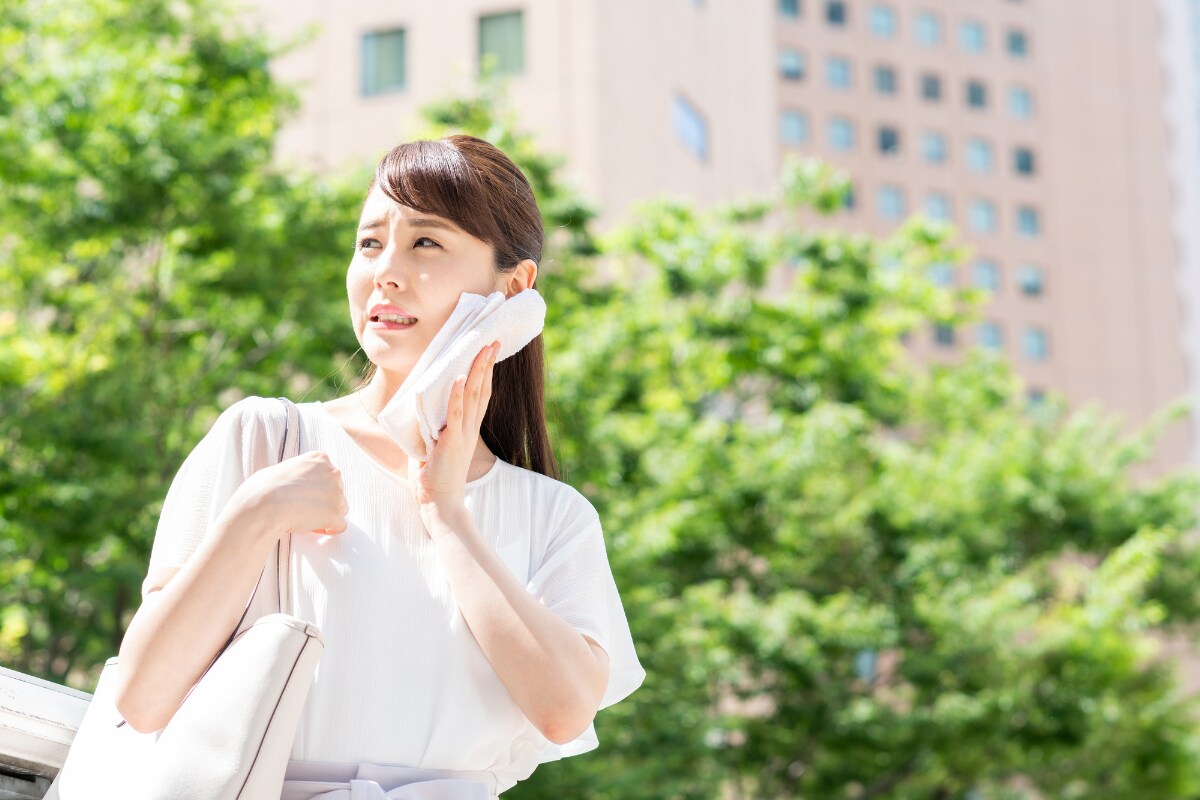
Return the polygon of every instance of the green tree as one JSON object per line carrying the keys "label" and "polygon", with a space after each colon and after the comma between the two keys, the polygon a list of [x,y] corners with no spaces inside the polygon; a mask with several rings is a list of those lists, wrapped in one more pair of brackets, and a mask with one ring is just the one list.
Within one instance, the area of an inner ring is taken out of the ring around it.
{"label": "green tree", "polygon": [[352,251],[352,223],[368,176],[352,182],[321,181],[270,167],[274,135],[296,98],[267,74],[268,60],[279,52],[232,25],[233,10],[210,0],[54,3],[30,1],[0,3],[0,498],[0,661],[16,669],[83,688],[93,687],[104,658],[113,655],[134,612],[165,488],[186,454],[235,393],[281,394],[330,371],[334,353],[357,348],[344,316],[344,266]]}
{"label": "green tree", "polygon": [[[1136,487],[1126,473],[1186,406],[1177,402],[1128,440],[1092,406],[1069,415],[1061,398],[1032,414],[1006,361],[974,349],[958,365],[919,365],[906,356],[902,335],[932,321],[956,326],[978,317],[979,292],[944,290],[925,278],[930,265],[963,260],[949,228],[914,218],[885,241],[797,224],[799,210],[832,216],[843,204],[846,176],[818,163],[788,163],[776,195],[703,212],[671,199],[644,204],[601,248],[626,268],[606,302],[577,308],[549,342],[555,397],[567,419],[575,481],[602,509],[615,568],[649,678],[632,700],[603,713],[598,728],[607,750],[536,772],[519,797],[712,798],[721,784],[746,797],[871,798],[1181,798],[1199,792],[1195,706],[1178,698],[1170,665],[1155,656],[1154,626],[1188,627],[1195,617],[1196,542],[1182,535],[1193,528],[1200,481],[1189,471]],[[776,265],[783,265],[786,287],[766,283]]]}
{"label": "green tree", "polygon": [[[561,164],[516,130],[493,83],[429,109],[430,135],[461,129],[500,144],[529,174],[552,234],[539,282],[550,306],[546,331],[552,432],[568,478],[597,504],[648,679],[640,692],[597,717],[601,751],[545,766],[512,792],[516,797],[709,798],[729,787],[743,797],[890,798],[1024,797],[1175,798],[1198,795],[1196,710],[1177,696],[1168,665],[1154,655],[1154,628],[1191,626],[1199,608],[1194,515],[1200,480],[1185,472],[1137,487],[1127,473],[1184,407],[1168,408],[1138,436],[1124,441],[1094,407],[1069,415],[1060,400],[1031,415],[1007,364],[979,350],[954,366],[918,366],[907,358],[902,336],[932,321],[955,325],[971,320],[979,295],[940,289],[924,278],[929,264],[962,260],[948,229],[914,220],[885,241],[799,225],[799,212],[835,215],[848,188],[844,177],[819,164],[789,164],[775,195],[700,212],[680,200],[648,202],[598,246],[587,229],[594,213],[558,175]],[[327,181],[270,167],[273,136],[296,100],[265,69],[275,50],[239,30],[216,0],[89,0],[68,5],[24,1],[0,5],[0,662],[88,690],[132,617],[161,501],[173,472],[222,407],[241,394],[330,393],[364,366],[346,321],[342,275],[366,174]],[[597,281],[596,258],[608,260],[619,279]],[[765,283],[782,266],[787,285]]]}

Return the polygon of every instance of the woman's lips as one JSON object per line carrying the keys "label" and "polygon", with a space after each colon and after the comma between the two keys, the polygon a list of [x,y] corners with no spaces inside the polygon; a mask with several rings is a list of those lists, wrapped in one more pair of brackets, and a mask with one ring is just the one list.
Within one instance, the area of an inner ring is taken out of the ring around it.
{"label": "woman's lips", "polygon": [[407,329],[415,326],[416,323],[402,323],[390,321],[376,321],[368,320],[367,327],[374,329],[384,329],[388,330],[397,329]]}

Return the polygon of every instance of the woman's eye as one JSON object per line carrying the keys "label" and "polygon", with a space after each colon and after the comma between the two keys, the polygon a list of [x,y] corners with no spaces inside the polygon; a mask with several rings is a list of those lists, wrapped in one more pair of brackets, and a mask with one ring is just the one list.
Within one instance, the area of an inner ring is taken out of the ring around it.
{"label": "woman's eye", "polygon": [[428,237],[420,237],[414,242],[414,246],[422,247],[421,242],[429,242],[431,246],[439,247],[438,243]]}
{"label": "woman's eye", "polygon": [[367,247],[367,243],[372,242],[379,246],[378,240],[373,238],[364,238],[357,241],[356,249],[361,250]]}

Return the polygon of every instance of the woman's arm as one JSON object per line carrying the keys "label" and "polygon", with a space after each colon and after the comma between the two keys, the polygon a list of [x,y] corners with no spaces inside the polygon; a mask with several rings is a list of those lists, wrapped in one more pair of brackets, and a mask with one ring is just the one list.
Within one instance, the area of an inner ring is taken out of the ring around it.
{"label": "woman's arm", "polygon": [[593,720],[608,683],[608,655],[594,640],[571,627],[565,620],[536,600],[483,538],[465,505],[443,503],[426,512],[424,519],[458,605],[473,634],[497,674],[521,710],[545,737],[558,745],[570,741],[583,732]]}

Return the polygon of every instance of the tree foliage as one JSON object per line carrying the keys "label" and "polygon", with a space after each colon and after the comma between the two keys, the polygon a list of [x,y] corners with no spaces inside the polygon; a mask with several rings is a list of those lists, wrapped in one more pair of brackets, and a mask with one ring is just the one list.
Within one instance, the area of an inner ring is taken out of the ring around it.
{"label": "tree foliage", "polygon": [[[562,178],[563,163],[517,129],[492,83],[428,109],[429,136],[460,130],[490,139],[515,158],[532,181],[551,233],[538,284],[549,305],[546,332],[552,435],[567,477],[599,507],[614,568],[648,680],[632,697],[597,716],[600,751],[544,766],[512,792],[515,797],[709,798],[715,796],[839,798],[1176,798],[1200,795],[1195,706],[1180,696],[1157,632],[1190,630],[1197,615],[1195,516],[1200,480],[1190,471],[1135,485],[1128,472],[1185,406],[1173,405],[1131,439],[1094,406],[1070,412],[1058,397],[1033,411],[1022,400],[1021,381],[995,353],[971,349],[958,364],[915,364],[903,338],[933,321],[957,326],[975,318],[981,294],[943,289],[925,278],[929,265],[963,260],[951,229],[915,218],[884,241],[836,230],[848,180],[820,163],[788,162],[774,194],[701,211],[679,198],[648,201],[598,242],[588,227],[595,213]],[[161,502],[173,471],[231,396],[337,392],[353,346],[341,276],[366,175],[327,180],[271,167],[271,141],[295,97],[268,77],[269,47],[233,27],[207,2],[90,0],[73,4],[10,3],[0,8],[0,498],[0,661],[27,672],[88,689],[131,618]]]}

